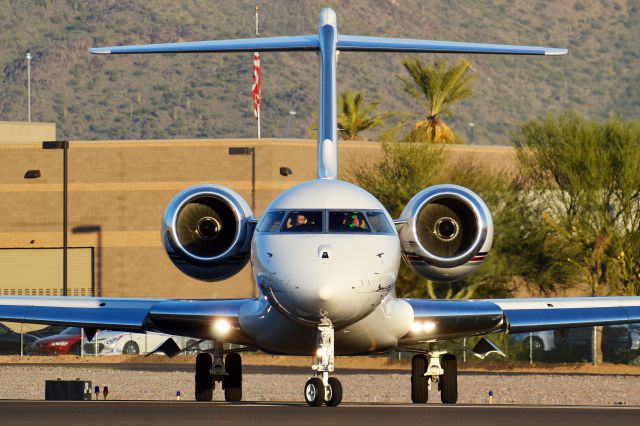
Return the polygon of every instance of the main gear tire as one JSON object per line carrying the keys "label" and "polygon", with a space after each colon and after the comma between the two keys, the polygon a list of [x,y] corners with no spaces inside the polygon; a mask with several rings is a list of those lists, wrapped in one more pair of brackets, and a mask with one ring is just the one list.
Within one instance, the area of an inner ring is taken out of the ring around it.
{"label": "main gear tire", "polygon": [[214,384],[213,381],[213,377],[211,374],[211,369],[213,365],[213,359],[211,353],[201,353],[196,356],[195,377],[195,393],[196,401],[212,401]]}
{"label": "main gear tire", "polygon": [[223,384],[225,396],[225,400],[228,402],[237,402],[242,400],[242,363],[240,354],[236,353],[231,353],[226,355],[225,360],[225,367],[226,375],[223,379]]}
{"label": "main gear tire", "polygon": [[418,403],[423,404],[428,402],[428,378],[424,376],[428,365],[428,360],[426,355],[422,354],[417,354],[412,357],[411,389],[411,399],[413,403]]}

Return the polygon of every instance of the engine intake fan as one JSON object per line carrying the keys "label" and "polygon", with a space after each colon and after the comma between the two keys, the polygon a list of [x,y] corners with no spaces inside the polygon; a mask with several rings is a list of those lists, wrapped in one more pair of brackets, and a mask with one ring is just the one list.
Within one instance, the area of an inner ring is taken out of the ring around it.
{"label": "engine intake fan", "polygon": [[165,210],[162,227],[162,235],[165,248],[170,258],[179,269],[186,274],[195,278],[207,281],[218,281],[233,276],[242,269],[249,259],[250,245],[253,230],[250,221],[254,214],[242,197],[227,187],[215,185],[199,185],[188,188],[176,195]]}
{"label": "engine intake fan", "polygon": [[483,261],[491,246],[493,235],[493,225],[490,212],[480,197],[469,189],[455,185],[436,185],[428,188],[415,195],[409,202],[403,211],[400,218],[404,224],[399,231],[401,241],[403,257],[409,266],[418,274],[433,281],[446,282],[460,279],[478,267]]}

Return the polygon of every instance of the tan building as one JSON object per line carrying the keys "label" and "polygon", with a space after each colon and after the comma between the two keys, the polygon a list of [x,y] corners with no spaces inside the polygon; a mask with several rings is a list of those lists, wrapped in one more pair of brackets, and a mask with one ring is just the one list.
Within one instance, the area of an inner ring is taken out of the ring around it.
{"label": "tan building", "polygon": [[[229,156],[229,147],[256,147],[256,216],[260,214],[272,199],[283,190],[297,183],[314,178],[316,173],[316,143],[309,140],[239,140],[71,141],[69,151],[69,228],[70,266],[69,286],[71,295],[92,293],[103,296],[193,298],[245,297],[252,294],[254,287],[248,267],[235,277],[221,283],[205,283],[189,278],[176,269],[166,255],[160,241],[160,221],[165,207],[176,193],[190,185],[205,183],[216,183],[231,187],[251,203],[251,156]],[[55,125],[52,132],[22,140],[0,135],[0,226],[0,294],[58,294],[61,284],[62,208],[62,151],[42,149],[39,139],[54,139]],[[512,161],[513,151],[507,148],[481,147],[456,147],[450,157],[455,161],[470,155],[481,163],[493,164],[498,157],[502,163]],[[373,142],[345,142],[340,144],[341,169],[356,159],[380,156],[380,145]],[[27,170],[40,170],[40,178],[24,179]],[[291,168],[294,174],[286,177],[280,176],[279,169],[284,166]]]}
{"label": "tan building", "polygon": [[37,142],[49,140],[55,140],[56,136],[56,127],[55,123],[14,122],[8,122],[0,121],[0,143],[12,143],[33,142]]}

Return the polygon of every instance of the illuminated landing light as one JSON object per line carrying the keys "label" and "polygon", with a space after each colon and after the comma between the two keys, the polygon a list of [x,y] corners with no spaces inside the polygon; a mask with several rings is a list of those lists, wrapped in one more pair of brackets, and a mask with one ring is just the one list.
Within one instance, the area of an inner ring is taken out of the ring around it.
{"label": "illuminated landing light", "polygon": [[326,350],[321,348],[319,348],[316,353],[316,356],[320,358],[322,358],[326,356],[327,354]]}
{"label": "illuminated landing light", "polygon": [[213,327],[216,333],[221,334],[225,334],[229,332],[231,328],[231,324],[225,319],[219,319],[214,322]]}
{"label": "illuminated landing light", "polygon": [[431,321],[419,322],[421,321],[415,321],[412,325],[411,330],[413,333],[417,333],[424,332],[429,333],[433,331],[436,327],[435,323]]}
{"label": "illuminated landing light", "polygon": [[423,330],[428,333],[432,331],[436,328],[436,324],[434,322],[428,321],[423,323]]}

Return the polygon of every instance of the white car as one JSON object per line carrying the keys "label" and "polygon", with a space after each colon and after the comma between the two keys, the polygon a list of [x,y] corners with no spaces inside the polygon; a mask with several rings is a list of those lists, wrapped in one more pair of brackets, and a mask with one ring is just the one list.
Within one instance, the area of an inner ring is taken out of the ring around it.
{"label": "white car", "polygon": [[158,333],[136,333],[117,331],[99,331],[93,339],[89,341],[85,338],[83,347],[86,354],[95,354],[97,343],[98,355],[120,355],[118,354],[130,355],[147,354],[153,351],[168,339],[172,338],[181,349],[195,342],[194,339]]}

